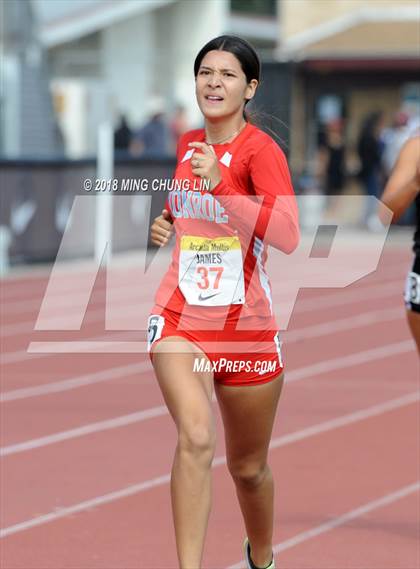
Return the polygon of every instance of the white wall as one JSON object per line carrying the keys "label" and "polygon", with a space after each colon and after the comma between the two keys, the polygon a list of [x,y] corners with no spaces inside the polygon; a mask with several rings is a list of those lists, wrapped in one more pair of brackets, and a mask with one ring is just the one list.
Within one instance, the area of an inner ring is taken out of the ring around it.
{"label": "white wall", "polygon": [[4,155],[12,157],[20,155],[21,145],[21,124],[20,107],[21,97],[20,93],[21,85],[21,64],[17,55],[7,54],[3,53],[1,63],[3,67],[2,71],[1,116],[1,150]]}
{"label": "white wall", "polygon": [[155,29],[156,12],[148,12],[104,29],[102,33],[102,60],[104,79],[105,84],[111,94],[115,112],[121,110],[127,113],[130,123],[137,124],[142,122],[147,113],[146,103],[151,84],[153,84],[155,42],[156,38]]}
{"label": "white wall", "polygon": [[58,121],[64,138],[66,155],[71,158],[80,158],[92,153],[92,148],[89,147],[87,135],[87,93],[86,84],[76,79],[58,79],[51,82],[51,88],[54,97],[59,97],[61,101],[61,107],[58,116]]}
{"label": "white wall", "polygon": [[[177,103],[182,103],[186,107],[191,128],[202,124],[201,114],[196,103],[193,69],[194,60],[201,47],[210,39],[226,31],[229,14],[229,0],[180,0],[166,6],[136,15],[98,31],[99,43],[95,40],[86,65],[86,69],[93,65],[92,54],[97,53],[97,61],[94,66],[96,77],[79,73],[77,77],[68,66],[70,77],[62,73],[69,49],[80,68],[82,64],[85,42],[80,45],[74,42],[68,48],[54,51],[56,59],[54,68],[57,74],[53,85],[66,93],[67,107],[61,121],[65,135],[68,154],[73,157],[94,153],[96,148],[95,139],[98,124],[105,115],[115,123],[119,112],[126,113],[130,126],[138,128],[150,114],[150,104],[157,95],[163,98],[169,116]],[[76,57],[75,50],[79,51],[81,59]]]}
{"label": "white wall", "polygon": [[195,2],[188,0],[181,0],[173,4],[138,16],[103,30],[103,67],[106,83],[113,96],[115,107],[127,112],[131,124],[141,124],[149,114],[148,103],[153,96],[158,95],[164,97],[169,113],[177,103],[182,103],[186,106],[191,124],[197,124],[200,120],[200,113],[195,101],[194,87],[193,64],[196,54],[206,41],[220,34],[225,30],[228,16],[229,0],[203,0]]}
{"label": "white wall", "polygon": [[172,76],[174,96],[176,100],[185,103],[187,107],[190,121],[194,123],[201,123],[201,114],[196,103],[193,69],[194,60],[198,52],[207,41],[225,32],[228,24],[229,12],[229,0],[203,0],[199,2],[193,2],[186,0],[181,0],[172,7],[173,14],[172,25],[173,34],[171,48],[167,52],[171,57]]}

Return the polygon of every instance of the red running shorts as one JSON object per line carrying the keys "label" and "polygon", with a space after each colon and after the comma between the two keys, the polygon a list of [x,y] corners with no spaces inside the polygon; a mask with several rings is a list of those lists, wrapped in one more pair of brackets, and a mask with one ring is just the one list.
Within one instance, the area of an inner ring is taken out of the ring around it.
{"label": "red running shorts", "polygon": [[[148,353],[153,364],[153,352],[157,344],[167,337],[176,336],[186,339],[194,344],[206,357],[197,353],[193,363],[193,371],[198,373],[212,371],[214,375],[214,380],[221,384],[234,386],[257,385],[269,382],[276,378],[284,369],[281,352],[281,344],[278,330],[235,330],[231,326],[221,330],[201,330],[194,327],[178,327],[181,315],[175,312],[155,306],[148,317]],[[168,343],[168,350],[176,352],[184,350],[181,343]]]}

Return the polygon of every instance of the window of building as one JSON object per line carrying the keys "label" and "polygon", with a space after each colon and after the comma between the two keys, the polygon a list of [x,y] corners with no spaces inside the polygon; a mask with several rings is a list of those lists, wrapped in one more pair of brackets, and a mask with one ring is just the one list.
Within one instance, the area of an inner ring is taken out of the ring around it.
{"label": "window of building", "polygon": [[276,13],[276,6],[277,0],[231,0],[231,8],[232,12],[268,16],[274,16]]}

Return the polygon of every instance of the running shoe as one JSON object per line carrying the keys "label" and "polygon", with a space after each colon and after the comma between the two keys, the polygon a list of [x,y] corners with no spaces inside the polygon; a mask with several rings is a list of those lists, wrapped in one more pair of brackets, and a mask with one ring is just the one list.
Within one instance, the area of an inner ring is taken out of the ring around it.
{"label": "running shoe", "polygon": [[[250,547],[248,538],[246,536],[243,546],[245,558],[247,565],[247,569],[255,569],[255,566],[252,561],[250,555]],[[267,566],[263,569],[275,569],[275,564],[274,555],[271,562],[268,566]]]}

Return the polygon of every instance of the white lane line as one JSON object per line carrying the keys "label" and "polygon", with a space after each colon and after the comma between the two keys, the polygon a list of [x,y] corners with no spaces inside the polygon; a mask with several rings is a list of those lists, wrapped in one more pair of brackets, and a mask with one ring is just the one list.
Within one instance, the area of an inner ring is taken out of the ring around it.
{"label": "white lane line", "polygon": [[[35,299],[29,300],[22,300],[14,302],[10,301],[6,303],[3,309],[5,316],[23,314],[26,312],[34,311],[39,312],[46,289],[42,291],[42,295]],[[54,304],[49,306],[54,308],[58,311],[79,306],[80,302],[85,302],[85,295],[72,290],[72,293],[69,297],[68,291],[54,299]],[[399,264],[392,269],[389,274],[385,274],[381,273],[380,283],[393,282],[397,286],[402,284],[403,276],[399,279],[395,279],[395,275],[399,272],[408,271],[408,266],[405,262],[405,265]],[[118,288],[118,299],[121,299],[127,303],[127,294],[133,293],[133,288],[122,285]],[[369,290],[378,286],[378,283],[370,283],[358,285],[360,289]],[[106,290],[104,286],[100,292],[100,298],[98,295],[96,305],[105,299]],[[275,278],[271,278],[271,283],[274,288],[278,282]],[[33,319],[18,324],[33,324]],[[316,296],[320,298],[324,295],[320,294]],[[24,331],[28,329],[27,325]]]}
{"label": "white lane line", "polygon": [[[329,295],[325,294],[313,299],[303,299],[298,301],[296,305],[297,313],[304,313],[332,307],[361,302],[372,299],[374,300],[390,296],[399,296],[401,299],[401,306],[404,307],[403,298],[403,291],[404,283],[400,279],[381,285],[372,285],[368,287],[360,288],[355,288],[345,292],[336,292]],[[359,294],[363,290],[367,292],[363,294]]]}
{"label": "white lane line", "polygon": [[[8,317],[12,315],[15,316],[19,314],[24,314],[28,312],[39,312],[45,292],[45,289],[38,298],[31,300],[25,300],[7,303],[5,307],[5,315]],[[56,301],[54,306],[57,310],[70,309],[85,301],[86,296],[80,293],[76,294],[73,290],[70,295],[68,290],[65,296],[60,296],[58,301]],[[93,305],[98,304],[105,299],[105,288],[96,297],[96,302],[90,304]],[[32,323],[34,320],[29,320],[24,323]],[[129,292],[129,287],[124,288]],[[24,322],[19,323],[23,324]]]}
{"label": "white lane line", "polygon": [[[104,341],[82,340],[84,341],[31,341],[28,347],[28,353],[47,353],[51,354],[74,353],[138,353],[136,354],[146,353],[147,349],[147,341],[124,341],[112,340],[109,338]],[[319,337],[337,332],[346,331],[378,323],[394,320],[398,320],[403,318],[403,313],[401,309],[397,307],[380,312],[376,311],[359,315],[355,317],[348,317],[304,328],[299,329],[285,333],[286,343],[291,336],[293,342],[307,338]]]}
{"label": "white lane line", "polygon": [[282,436],[278,439],[274,439],[270,444],[270,448],[277,448],[286,444],[293,443],[307,438],[316,435],[358,422],[362,420],[380,415],[406,405],[412,404],[420,401],[420,392],[413,392],[398,398],[383,402],[362,410],[353,412],[349,414],[341,416],[301,430],[297,432]]}
{"label": "white lane line", "polygon": [[0,448],[0,456],[3,457],[65,441],[98,432],[100,432],[125,426],[156,417],[168,414],[166,405],[160,406],[110,419],[88,424],[81,427],[76,428],[31,440]]}
{"label": "white lane line", "polygon": [[[0,448],[0,456],[5,456],[47,446],[78,437],[122,426],[126,424],[131,424],[167,414],[168,412],[165,406],[156,407],[98,422],[92,423],[76,428],[6,446]],[[342,357],[297,369],[286,374],[286,382],[292,382],[315,377],[317,373],[345,368],[372,360],[410,351],[414,348],[412,341],[408,341],[370,350],[352,356]]]}
{"label": "white lane line", "polygon": [[131,364],[73,377],[67,379],[40,385],[12,390],[7,391],[0,395],[0,402],[7,402],[66,391],[94,384],[117,379],[122,379],[135,374],[154,373],[150,361],[145,361],[137,364]]}
{"label": "white lane line", "polygon": [[[40,287],[39,294],[35,297],[28,299],[26,293],[26,298],[20,299],[7,299],[4,294],[4,289],[3,287],[1,299],[4,303],[7,315],[24,313],[31,310],[39,310],[43,298],[47,290],[48,282],[48,277]],[[69,284],[68,280],[63,279],[61,286],[62,287],[61,294],[56,295],[51,299],[55,304],[57,309],[64,308],[70,308],[74,306],[78,306],[78,302],[86,298],[76,289],[74,281]],[[397,263],[391,266],[387,265],[375,270],[380,272],[381,282],[394,279],[396,274],[400,273],[408,272],[411,263],[406,263]],[[127,292],[132,292],[132,286],[130,290],[121,283],[130,279],[130,271],[126,271],[120,274],[121,285],[117,288],[123,298]],[[106,286],[102,285],[97,291],[100,295],[106,295]],[[360,286],[368,288],[376,285],[373,283],[362,283]],[[276,276],[274,271],[271,280],[273,285],[276,281]],[[162,271],[166,270],[169,265],[169,262],[162,265]],[[26,283],[22,291],[27,293],[28,286]],[[87,272],[89,279],[91,275]],[[399,278],[398,282],[402,281]]]}
{"label": "white lane line", "polygon": [[[2,364],[14,363],[32,357],[47,357],[53,354],[70,353],[102,353],[111,349],[119,353],[136,353],[145,351],[145,342],[121,342],[112,339],[112,333],[107,335],[94,337],[90,340],[57,342],[46,341],[42,342],[32,341],[29,345],[27,351],[6,353],[0,356]],[[386,321],[403,318],[403,307],[388,309],[381,312],[374,311],[354,317],[343,318],[301,329],[283,332],[292,340],[329,334],[335,331],[339,331]],[[123,332],[115,332],[120,335]]]}
{"label": "white lane line", "polygon": [[[349,290],[341,289],[329,295],[321,294],[312,299],[304,299],[297,302],[296,307],[299,312],[313,311],[324,307],[341,305],[344,298],[349,299],[357,300],[361,293],[365,292],[361,300],[366,299],[380,297],[382,291],[389,291],[398,292],[398,285],[401,290],[401,299],[403,287],[402,281],[399,279],[379,285],[370,285]],[[131,299],[128,295],[132,291],[132,287],[121,287],[128,291],[125,293],[119,289],[119,303],[121,314],[120,318],[130,317],[133,313],[133,306],[140,319],[143,312],[147,318],[149,308],[154,304],[148,301],[142,302],[138,297],[131,295]],[[34,328],[35,322],[33,317],[32,319],[12,324],[3,325],[0,332],[2,338],[11,337],[22,334],[29,334],[35,332]],[[104,298],[97,309],[90,307],[86,315],[85,324],[91,324],[102,320],[105,308],[105,296]],[[56,310],[59,315],[64,310],[71,310],[72,306],[79,306],[75,301],[74,295],[70,303],[68,298],[57,304]],[[62,327],[63,319],[63,315],[56,317],[50,317],[48,320],[48,325],[51,330],[58,330]],[[276,281],[272,281],[272,286],[276,287]],[[84,299],[79,295],[81,303]],[[345,303],[350,302],[347,299]]]}
{"label": "white lane line", "polygon": [[[375,510],[388,505],[417,492],[420,490],[420,481],[414,483],[403,487],[396,491],[383,496],[375,500],[366,503],[342,515],[300,533],[274,546],[273,551],[275,555],[302,543],[308,540],[330,531]],[[246,564],[242,561],[228,567],[227,569],[242,569],[246,568]]]}
{"label": "white lane line", "polygon": [[[401,309],[397,308],[381,311],[383,312],[374,311],[351,317],[338,319],[328,322],[285,332],[283,336],[287,345],[300,340],[331,334],[377,323],[398,319],[401,315]],[[43,385],[7,391],[0,395],[0,402],[10,401],[25,398],[49,394],[67,390],[115,378],[114,370],[110,370],[111,377],[107,378],[107,371],[99,372],[102,379],[96,379],[90,380],[95,374],[73,378]],[[152,370],[151,365],[143,361],[144,371]],[[115,368],[116,370],[121,369],[122,371],[126,368]]]}
{"label": "white lane line", "polygon": [[[146,320],[149,313],[148,311],[153,305],[153,301],[146,301],[142,302],[134,297],[130,299],[125,295],[121,302],[117,302],[119,318],[127,318],[134,315],[141,321]],[[3,326],[1,332],[1,338],[8,338],[24,334],[26,335],[38,332],[35,328],[36,318],[32,319],[33,320],[20,322]],[[87,310],[83,322],[84,326],[102,321],[104,317],[106,304],[105,298],[102,303],[97,303],[100,307],[95,309],[90,306]],[[63,320],[65,323],[65,317],[62,310],[57,309],[56,314],[60,315],[42,320],[43,328],[39,331],[61,331],[63,328]],[[71,307],[66,307],[67,312],[70,312]],[[127,289],[133,291],[131,287]],[[127,301],[129,301],[129,305],[127,307]],[[53,307],[49,307],[51,311]]]}
{"label": "white lane line", "polygon": [[368,312],[363,312],[354,316],[345,317],[293,330],[282,332],[286,344],[308,338],[315,338],[338,332],[350,330],[382,322],[385,322],[404,318],[404,313],[401,307],[386,309],[380,311],[376,310]]}
{"label": "white lane line", "polygon": [[[36,341],[30,342],[28,349],[28,353],[52,353],[56,354],[69,353],[146,353],[147,349],[147,341],[119,341],[108,338],[103,341],[82,340],[84,341]],[[361,327],[394,320],[399,320],[403,318],[403,312],[399,307],[381,311],[383,312],[374,311],[353,317],[348,317],[303,328],[284,333],[287,343],[300,340],[328,335],[337,332],[347,331]]]}
{"label": "white lane line", "polygon": [[414,340],[407,340],[405,341],[387,345],[346,356],[342,356],[329,360],[324,361],[290,371],[288,374],[286,371],[286,381],[297,381],[305,378],[311,375],[317,375],[344,368],[362,364],[379,359],[413,351],[415,351]]}
{"label": "white lane line", "polygon": [[39,353],[51,355],[54,354],[73,354],[88,353],[92,354],[115,353],[129,353],[138,355],[147,353],[147,340],[127,341],[119,341],[108,338],[107,340],[98,341],[90,340],[86,340],[78,341],[74,340],[68,341],[31,341],[28,347],[28,353]]}
{"label": "white lane line", "polygon": [[28,354],[26,350],[17,350],[12,352],[0,352],[0,365],[5,365],[17,363],[23,361],[29,361],[33,359],[37,359],[41,357],[45,357],[47,355],[37,354]]}
{"label": "white lane line", "polygon": [[[85,278],[91,279],[93,274],[97,277],[99,271],[102,275],[105,269],[99,269],[96,264],[87,262],[78,262],[53,263],[47,267],[44,274],[39,276],[35,275],[37,282],[32,282],[35,280],[31,274],[17,274],[9,280],[6,276],[2,283],[1,299],[9,304],[18,303],[23,299],[28,300],[28,292],[32,293],[35,288],[37,295],[31,297],[37,300],[40,295],[44,295],[51,278],[52,271],[54,270],[55,274],[54,278],[60,281],[60,289],[59,294],[54,294],[54,298],[61,298],[70,294],[75,294],[80,291],[79,282]],[[111,265],[106,267],[106,271],[110,270],[117,273],[121,281],[130,280],[133,274],[137,272],[139,265],[139,259],[144,256],[141,253],[137,258],[133,258],[121,263],[120,259],[113,259]],[[167,270],[171,261],[172,250],[166,251],[166,259],[164,251],[159,250],[159,259],[154,258],[154,264],[161,266],[162,273]],[[97,288],[99,293],[104,292],[106,287],[102,280]],[[399,266],[396,260],[395,268]],[[392,265],[385,265],[390,267],[392,270]],[[133,272],[133,266],[137,268]],[[61,263],[61,267],[57,266]]]}
{"label": "white lane line", "polygon": [[[375,299],[384,298],[395,295],[395,283],[370,287],[368,293],[361,296],[359,291],[355,290],[350,293],[334,293],[323,298],[300,300],[296,303],[296,311],[298,314],[325,309],[336,306],[343,306],[355,302],[369,300],[370,298]],[[51,357],[50,353],[30,353],[26,350],[19,350],[11,352],[4,352],[0,354],[0,361],[2,365],[12,364],[33,358]],[[111,340],[112,336],[111,331],[107,335],[95,336],[89,337],[91,341]],[[405,314],[402,301],[401,304],[401,315]],[[117,334],[122,332],[118,330]],[[145,316],[145,323],[147,318]]]}
{"label": "white lane line", "polygon": [[[164,475],[91,499],[13,525],[0,530],[0,538],[10,535],[57,520],[71,514],[81,512],[87,509],[109,503],[170,482],[170,473]],[[273,439],[270,446],[273,450],[313,436],[340,428],[402,407],[417,402],[420,396],[418,392],[413,392],[404,396],[361,410],[313,426],[308,428]],[[226,455],[214,458],[213,468],[226,464]]]}

